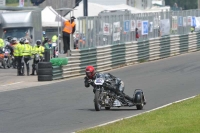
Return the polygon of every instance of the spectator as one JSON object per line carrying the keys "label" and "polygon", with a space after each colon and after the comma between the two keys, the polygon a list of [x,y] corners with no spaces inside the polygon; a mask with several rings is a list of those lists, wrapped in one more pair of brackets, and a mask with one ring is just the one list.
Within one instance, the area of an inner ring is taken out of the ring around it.
{"label": "spectator", "polygon": [[53,55],[54,59],[55,57],[56,48],[57,44],[58,36],[57,35],[53,35],[52,37],[52,41]]}
{"label": "spectator", "polygon": [[192,33],[195,31],[195,27],[193,25],[190,30],[191,30],[191,34]]}
{"label": "spectator", "polygon": [[28,43],[32,44],[32,40],[30,36],[29,35],[28,31],[26,31],[25,34],[26,34],[24,38],[25,38],[30,42]]}
{"label": "spectator", "polygon": [[4,47],[5,45],[4,46],[4,41],[1,37],[0,40],[0,49]]}
{"label": "spectator", "polygon": [[135,29],[136,37],[136,42],[139,38],[138,28]]}
{"label": "spectator", "polygon": [[73,16],[72,15],[70,22],[69,20],[65,21],[64,25],[63,34],[64,49],[64,53],[67,54],[68,50],[70,50],[70,34],[73,34],[75,32],[76,26],[76,22],[75,24],[74,19],[77,19]]}

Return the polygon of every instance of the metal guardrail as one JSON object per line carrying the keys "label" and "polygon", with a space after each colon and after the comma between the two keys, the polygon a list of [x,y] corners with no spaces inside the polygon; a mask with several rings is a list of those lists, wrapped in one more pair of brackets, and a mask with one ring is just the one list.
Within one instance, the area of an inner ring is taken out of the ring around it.
{"label": "metal guardrail", "polygon": [[62,76],[60,70],[59,73],[60,75],[56,78],[67,78],[71,77],[78,76],[85,74],[85,67],[88,65],[93,65],[99,72],[109,70],[131,64],[145,62],[145,61],[149,61],[156,60],[173,56],[189,52],[192,52],[200,50],[200,33],[191,33],[189,34],[180,35],[172,36],[168,36],[160,38],[151,39],[146,41],[138,42],[132,42],[121,44],[111,45],[107,45],[107,46],[88,49],[82,50],[71,50],[71,57],[69,58],[68,65],[64,66],[62,66]]}
{"label": "metal guardrail", "polygon": [[58,79],[62,79],[63,78],[62,75],[63,73],[62,66],[53,66],[52,69],[53,67],[52,72],[53,70],[52,79],[54,80]]}

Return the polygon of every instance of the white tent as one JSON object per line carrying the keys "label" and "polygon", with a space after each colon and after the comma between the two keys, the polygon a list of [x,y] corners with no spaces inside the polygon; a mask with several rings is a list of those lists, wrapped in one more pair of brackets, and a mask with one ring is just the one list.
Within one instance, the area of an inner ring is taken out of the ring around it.
{"label": "white tent", "polygon": [[[110,6],[112,5],[106,6],[107,5],[102,5],[94,3],[88,2],[88,16],[98,16],[98,15],[101,11],[108,10],[116,10],[127,9],[131,11],[133,13],[141,13],[145,11],[129,6],[125,4],[115,5]],[[76,18],[84,16],[83,15],[83,3],[82,1],[79,5],[79,6],[76,7],[74,11],[74,15]],[[66,17],[68,20],[70,17],[69,13]]]}
{"label": "white tent", "polygon": [[65,18],[60,16],[51,6],[49,6],[45,7],[42,11],[42,27],[58,27],[58,22],[60,27],[61,26],[61,22],[60,24],[61,20],[63,23],[66,19]]}
{"label": "white tent", "polygon": [[115,10],[126,9],[131,11],[131,13],[143,13],[146,11],[142,10],[141,10],[137,8],[135,8],[125,4],[118,4],[120,5],[115,5],[109,6],[110,11],[111,10]]}

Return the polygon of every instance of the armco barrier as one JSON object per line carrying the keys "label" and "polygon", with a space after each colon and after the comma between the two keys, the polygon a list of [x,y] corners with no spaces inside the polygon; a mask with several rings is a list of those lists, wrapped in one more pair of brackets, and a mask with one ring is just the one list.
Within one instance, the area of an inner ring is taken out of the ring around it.
{"label": "armco barrier", "polygon": [[151,39],[146,41],[138,42],[131,42],[122,44],[118,44],[107,46],[109,45],[105,46],[83,50],[71,50],[71,56],[68,60],[68,65],[62,67],[62,75],[57,76],[57,79],[61,78],[65,78],[83,75],[85,73],[84,71],[86,66],[89,65],[93,65],[99,72],[123,66],[130,64],[147,61],[155,60],[169,57],[188,52],[191,52],[200,50],[200,33],[191,33],[184,35],[168,36],[160,38]]}
{"label": "armco barrier", "polygon": [[54,80],[58,79],[62,79],[63,78],[62,73],[63,73],[62,66],[52,66],[52,79]]}

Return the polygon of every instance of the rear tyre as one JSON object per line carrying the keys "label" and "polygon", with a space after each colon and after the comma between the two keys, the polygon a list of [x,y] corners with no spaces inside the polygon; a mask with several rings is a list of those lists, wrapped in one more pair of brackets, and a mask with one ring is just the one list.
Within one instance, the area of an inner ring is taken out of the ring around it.
{"label": "rear tyre", "polygon": [[37,71],[37,74],[40,75],[52,75],[52,68],[40,69],[40,67]]}
{"label": "rear tyre", "polygon": [[38,65],[39,70],[40,69],[45,68],[52,68],[52,63],[50,62],[39,62]]}
{"label": "rear tyre", "polygon": [[52,81],[52,75],[38,75],[38,81]]}
{"label": "rear tyre", "polygon": [[143,103],[139,105],[136,105],[137,110],[142,110],[144,105]]}
{"label": "rear tyre", "polygon": [[144,105],[143,97],[143,93],[139,91],[140,92],[136,92],[135,95],[134,103],[136,104],[137,111],[138,110],[142,110]]}
{"label": "rear tyre", "polygon": [[100,94],[99,90],[96,90],[94,100],[95,109],[96,111],[100,111],[101,109],[101,105],[99,103],[100,98]]}

